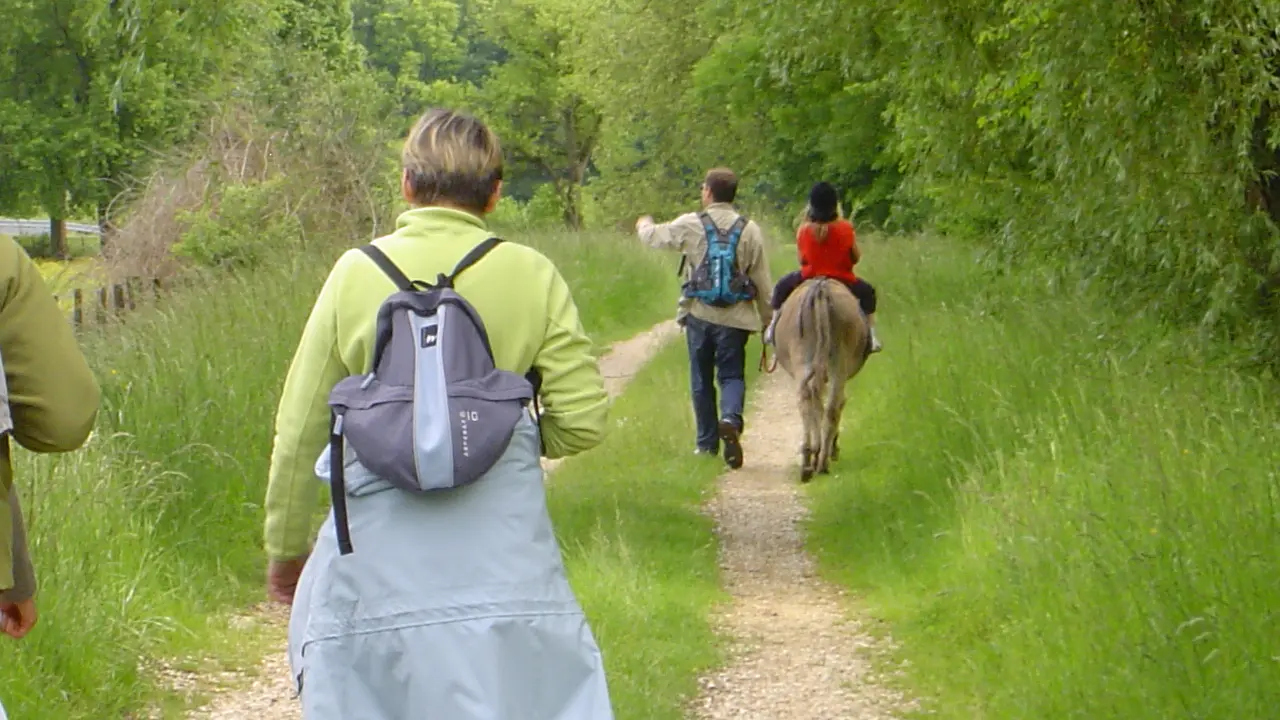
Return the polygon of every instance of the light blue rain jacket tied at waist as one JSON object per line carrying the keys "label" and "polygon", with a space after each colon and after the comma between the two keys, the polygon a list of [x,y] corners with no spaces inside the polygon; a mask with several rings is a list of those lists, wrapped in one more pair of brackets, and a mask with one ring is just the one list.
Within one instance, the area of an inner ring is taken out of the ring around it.
{"label": "light blue rain jacket tied at waist", "polygon": [[[445,491],[411,495],[370,474],[347,449],[344,461],[353,554],[339,555],[331,513],[321,528],[296,590],[289,627],[289,661],[300,691],[304,720],[613,720],[601,652],[567,579],[547,508],[536,424],[525,414],[502,458],[476,483]],[[317,462],[317,475],[328,480],[328,452]]]}

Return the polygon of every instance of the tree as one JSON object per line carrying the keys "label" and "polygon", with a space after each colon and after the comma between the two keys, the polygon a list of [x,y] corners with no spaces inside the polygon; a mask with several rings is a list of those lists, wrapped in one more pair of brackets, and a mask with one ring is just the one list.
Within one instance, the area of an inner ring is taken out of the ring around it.
{"label": "tree", "polygon": [[356,0],[353,4],[355,39],[365,48],[367,61],[387,89],[397,95],[405,116],[416,115],[429,96],[432,84],[438,81],[453,78],[461,68],[468,49],[467,39],[461,35],[462,7],[454,0]]}
{"label": "tree", "polygon": [[56,254],[66,255],[65,239],[59,230],[68,214],[90,208],[99,214],[124,182],[126,172],[153,149],[167,147],[185,138],[204,112],[199,98],[218,84],[219,69],[234,57],[232,50],[255,23],[263,21],[261,8],[251,3],[231,0],[173,0],[143,3],[138,0],[7,0],[0,44],[10,63],[2,80],[4,101],[0,101],[0,132],[4,133],[8,156],[0,183],[0,210],[23,211],[36,204],[51,216]]}
{"label": "tree", "polygon": [[460,83],[454,96],[460,105],[471,107],[489,122],[502,139],[504,151],[518,170],[536,173],[553,186],[560,201],[566,226],[575,229],[582,227],[582,187],[600,138],[603,116],[581,88],[569,49],[581,38],[581,28],[575,24],[574,3],[569,0],[499,0],[477,8],[476,20],[485,39],[504,48],[504,60],[490,67],[478,84]]}

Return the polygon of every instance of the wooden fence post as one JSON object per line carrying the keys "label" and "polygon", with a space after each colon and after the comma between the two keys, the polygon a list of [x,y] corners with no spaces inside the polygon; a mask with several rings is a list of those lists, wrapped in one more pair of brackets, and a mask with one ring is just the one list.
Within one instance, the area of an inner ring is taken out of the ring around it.
{"label": "wooden fence post", "polygon": [[[121,282],[109,282],[94,289],[75,287],[70,290],[72,304],[71,321],[74,327],[78,330],[88,326],[106,323],[111,318],[123,319],[127,312],[137,310],[140,305],[146,305],[149,294],[153,303],[158,303],[163,293],[164,283],[160,278],[150,278],[135,275],[127,277]],[[97,291],[97,308],[91,311],[87,304],[86,297]],[[54,297],[60,302],[66,299],[66,294],[59,294]],[[146,292],[149,285],[152,292]]]}

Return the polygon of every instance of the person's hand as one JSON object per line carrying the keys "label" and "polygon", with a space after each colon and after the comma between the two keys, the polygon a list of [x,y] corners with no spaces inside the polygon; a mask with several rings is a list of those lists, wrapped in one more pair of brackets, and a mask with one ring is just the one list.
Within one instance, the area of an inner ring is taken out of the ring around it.
{"label": "person's hand", "polygon": [[646,215],[638,218],[636,222],[636,231],[642,230],[646,226],[655,224],[652,216]]}
{"label": "person's hand", "polygon": [[270,560],[268,568],[268,592],[271,599],[286,605],[292,604],[299,579],[308,556],[301,557],[285,560]]}
{"label": "person's hand", "polygon": [[21,639],[33,628],[38,618],[34,598],[19,602],[0,603],[0,629],[6,634],[16,639]]}

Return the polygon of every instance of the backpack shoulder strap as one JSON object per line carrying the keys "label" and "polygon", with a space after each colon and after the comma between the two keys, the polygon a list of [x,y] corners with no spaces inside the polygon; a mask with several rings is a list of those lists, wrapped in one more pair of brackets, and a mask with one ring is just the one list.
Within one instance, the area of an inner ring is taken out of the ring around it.
{"label": "backpack shoulder strap", "polygon": [[733,224],[727,232],[727,241],[732,250],[736,254],[737,248],[742,234],[748,222],[748,220],[745,215],[739,215]]}
{"label": "backpack shoulder strap", "polygon": [[703,226],[709,242],[715,240],[723,239],[723,233],[717,226],[707,211],[703,210],[698,212],[698,216]]}
{"label": "backpack shoulder strap", "polygon": [[452,287],[457,278],[463,272],[478,262],[493,249],[502,242],[502,238],[489,237],[469,251],[459,262],[449,276],[442,276],[438,284],[442,287]]}
{"label": "backpack shoulder strap", "polygon": [[409,291],[414,290],[414,285],[402,271],[378,248],[370,243],[360,248],[396,285],[400,290]]}

